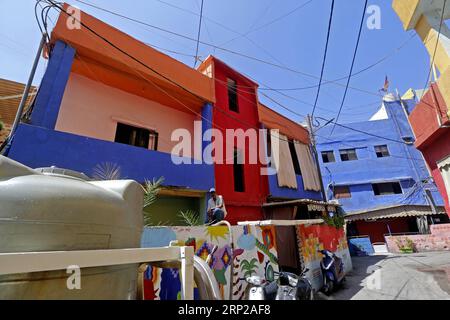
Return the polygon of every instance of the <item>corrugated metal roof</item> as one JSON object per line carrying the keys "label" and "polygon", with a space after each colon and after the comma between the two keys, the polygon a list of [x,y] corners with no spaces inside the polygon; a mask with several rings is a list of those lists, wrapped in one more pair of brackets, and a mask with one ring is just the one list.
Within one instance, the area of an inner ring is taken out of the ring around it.
{"label": "corrugated metal roof", "polygon": [[[4,79],[0,79],[0,120],[5,124],[13,124],[16,114],[23,92],[25,85],[21,83],[16,82]],[[36,89],[35,87],[32,87],[30,91],[32,94],[28,97],[27,104],[31,102],[34,96],[33,92],[34,93]]]}
{"label": "corrugated metal roof", "polygon": [[[428,215],[433,215],[433,212],[429,206],[409,205],[400,205],[391,207],[379,208],[374,210],[362,212],[356,212],[345,215],[345,221],[368,220],[373,220],[390,218],[405,217],[421,216]],[[445,214],[445,211],[443,207],[438,207],[437,210],[440,214]]]}
{"label": "corrugated metal roof", "polygon": [[304,204],[304,205],[308,205],[308,210],[311,211],[325,211],[325,210],[334,212],[336,211],[336,207],[340,206],[340,205],[336,203],[320,201],[307,199],[294,199],[296,200],[277,201],[265,203],[261,206],[265,208],[272,207],[281,207],[301,205]]}

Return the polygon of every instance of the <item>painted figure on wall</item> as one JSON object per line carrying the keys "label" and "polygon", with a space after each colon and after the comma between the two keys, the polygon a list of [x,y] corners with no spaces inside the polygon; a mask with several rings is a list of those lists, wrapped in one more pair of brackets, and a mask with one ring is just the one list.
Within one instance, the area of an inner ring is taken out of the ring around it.
{"label": "painted figure on wall", "polygon": [[[157,234],[158,238],[176,236],[177,245],[185,245],[194,247],[195,254],[205,260],[211,252],[214,246],[218,246],[212,257],[210,264],[219,286],[221,294],[224,299],[229,299],[231,293],[232,299],[242,299],[246,286],[246,282],[239,280],[251,275],[258,275],[270,280],[274,280],[274,271],[278,271],[277,256],[276,250],[274,228],[270,227],[236,226],[231,227],[232,236],[227,226],[204,226],[200,227],[179,227],[155,228],[145,229],[144,238],[148,242],[143,242],[143,246],[152,246],[152,240],[159,242],[151,233]],[[180,283],[178,271],[171,269],[162,269],[149,267],[145,274],[144,285],[144,295],[146,299],[176,300],[180,298]],[[198,298],[196,289],[194,295]]]}

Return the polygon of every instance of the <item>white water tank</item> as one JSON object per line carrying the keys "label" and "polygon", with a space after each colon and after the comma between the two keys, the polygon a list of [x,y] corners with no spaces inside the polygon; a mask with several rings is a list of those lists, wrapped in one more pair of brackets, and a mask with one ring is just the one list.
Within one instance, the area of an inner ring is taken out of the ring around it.
{"label": "white water tank", "polygon": [[[112,181],[87,181],[82,175],[69,171],[55,169],[47,170],[33,170],[7,158],[0,156],[0,253],[23,252],[139,248],[143,224],[142,206],[143,200],[143,189],[137,182],[128,180]],[[65,270],[0,276],[0,299],[133,299],[136,291],[137,265],[126,265],[81,269],[81,290],[71,290],[67,288],[66,281],[69,275]]]}

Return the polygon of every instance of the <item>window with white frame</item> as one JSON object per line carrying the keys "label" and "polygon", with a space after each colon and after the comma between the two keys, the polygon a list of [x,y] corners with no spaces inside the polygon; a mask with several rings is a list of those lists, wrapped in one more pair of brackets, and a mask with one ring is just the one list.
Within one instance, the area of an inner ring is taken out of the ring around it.
{"label": "window with white frame", "polygon": [[328,163],[335,162],[335,159],[333,151],[323,151],[321,152],[323,163]]}
{"label": "window with white frame", "polygon": [[387,145],[378,145],[380,146],[375,146],[375,151],[378,158],[389,157],[390,155]]}
{"label": "window with white frame", "polygon": [[356,152],[356,149],[342,149],[344,150],[339,150],[341,161],[347,161],[358,160]]}

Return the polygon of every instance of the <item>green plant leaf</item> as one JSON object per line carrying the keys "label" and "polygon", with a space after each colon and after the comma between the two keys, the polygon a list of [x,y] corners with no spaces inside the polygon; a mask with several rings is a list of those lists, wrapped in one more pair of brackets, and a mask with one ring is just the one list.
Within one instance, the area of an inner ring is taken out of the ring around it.
{"label": "green plant leaf", "polygon": [[93,173],[92,178],[95,180],[118,180],[123,179],[123,178],[121,174],[121,168],[118,164],[109,162],[102,162],[104,163],[97,164],[93,169]]}
{"label": "green plant leaf", "polygon": [[200,217],[199,213],[196,212],[192,210],[187,210],[185,211],[180,211],[178,215],[188,226],[198,226],[202,225],[201,217]]}
{"label": "green plant leaf", "polygon": [[154,178],[152,181],[146,180],[144,186],[144,208],[148,207],[156,201],[158,195],[164,181],[164,177],[161,177],[157,179]]}
{"label": "green plant leaf", "polygon": [[[152,181],[146,180],[143,187],[144,191],[144,198],[143,207],[144,209],[148,207],[157,201],[157,197],[164,181],[164,177],[161,177],[157,179],[154,178]],[[144,226],[148,227],[153,226],[159,226],[163,224],[160,222],[156,224],[152,221],[151,213],[147,211],[143,211],[144,221]],[[165,224],[168,225],[170,224]]]}

